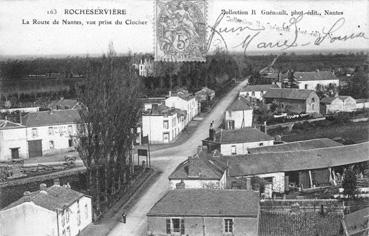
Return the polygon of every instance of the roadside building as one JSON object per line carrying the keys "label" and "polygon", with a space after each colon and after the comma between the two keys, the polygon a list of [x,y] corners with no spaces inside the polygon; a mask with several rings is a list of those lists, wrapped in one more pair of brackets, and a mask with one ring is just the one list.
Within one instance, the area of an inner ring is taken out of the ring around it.
{"label": "roadside building", "polygon": [[246,87],[242,88],[239,94],[240,96],[245,97],[249,97],[261,100],[263,99],[263,96],[269,89],[274,88],[279,88],[278,85],[274,84],[267,84],[263,85],[247,85]]}
{"label": "roadside building", "polygon": [[246,177],[258,176],[265,179],[265,181],[269,183],[270,187],[266,187],[266,189],[271,188],[273,192],[277,192],[282,193],[290,188],[298,187],[302,189],[310,189],[335,185],[339,179],[336,173],[342,172],[342,166],[363,163],[368,161],[369,142],[351,145],[335,146],[326,148],[322,148],[298,151],[252,154],[241,156],[234,156],[213,158],[213,160],[227,163],[229,172],[228,175],[229,181],[239,180]]}
{"label": "roadside building", "polygon": [[166,104],[165,103],[165,97],[152,97],[148,98],[140,98],[140,101],[145,112],[147,110],[152,109],[153,106],[157,105],[157,106]]}
{"label": "roadside building", "polygon": [[195,93],[196,98],[201,102],[206,101],[210,101],[214,99],[215,97],[215,91],[207,87],[203,87],[202,89],[196,92]]}
{"label": "roadside building", "polygon": [[165,105],[171,108],[175,108],[186,111],[187,112],[186,123],[186,124],[194,118],[199,112],[199,105],[194,96],[186,91],[179,91],[175,93],[169,93],[169,97],[165,100]]}
{"label": "roadside building", "polygon": [[339,86],[339,80],[334,73],[335,72],[327,71],[322,71],[316,70],[318,71],[308,72],[294,72],[293,77],[294,79],[297,83],[299,89],[303,89],[316,90],[318,84],[322,86],[327,86],[331,84],[334,84],[335,86]]}
{"label": "roadside building", "polygon": [[356,104],[356,100],[350,96],[338,96],[336,97],[326,97],[321,100],[320,104],[321,114],[330,114],[338,112],[351,112],[355,111],[357,106]]}
{"label": "roadside building", "polygon": [[8,161],[28,158],[28,150],[27,141],[26,128],[24,125],[6,120],[0,120],[0,162],[4,161]]}
{"label": "roadside building", "polygon": [[91,198],[79,192],[73,190],[68,186],[64,186],[54,185],[48,188],[42,183],[39,191],[33,192],[25,192],[23,197],[4,208],[0,212],[0,235],[22,236],[27,235],[59,235],[63,236],[72,235],[78,235],[88,224],[92,222],[92,215]]}
{"label": "roadside building", "polygon": [[142,136],[147,136],[148,135],[150,143],[168,143],[174,141],[175,139],[184,128],[187,124],[187,112],[179,109],[174,108],[170,108],[164,105],[158,105],[154,104],[151,109],[150,109],[142,113]]}
{"label": "roadside building", "polygon": [[226,189],[226,175],[225,168],[220,167],[215,165],[212,161],[208,159],[206,152],[201,151],[201,152],[190,157],[185,161],[178,165],[178,167],[169,175],[170,189],[182,188],[185,189],[192,188],[203,189]]}
{"label": "roadside building", "polygon": [[49,109],[56,110],[77,109],[81,109],[82,107],[82,105],[78,100],[74,99],[66,99],[62,98],[59,100],[51,102],[48,106]]}
{"label": "roadside building", "polygon": [[243,97],[238,97],[227,109],[225,112],[225,119],[224,117],[225,128],[230,130],[243,128],[247,127],[251,127],[253,122],[253,109],[247,99]]}
{"label": "roadside building", "polygon": [[184,189],[180,190],[171,190],[153,206],[147,215],[148,221],[147,235],[157,236],[160,235],[192,235],[215,236],[233,235],[236,236],[245,236],[258,235],[259,207],[259,198],[257,193],[246,190],[220,190],[198,189]]}
{"label": "roadside building", "polygon": [[320,114],[320,101],[317,95],[314,90],[296,89],[286,88],[281,89],[271,89],[267,91],[264,95],[264,100],[266,104],[270,104],[274,103],[283,110],[291,113],[295,113]]}
{"label": "roadside building", "polygon": [[35,157],[43,156],[43,155],[57,152],[61,152],[73,149],[78,131],[78,127],[77,125],[81,118],[78,110],[68,109],[70,110],[58,110],[44,111],[29,113],[22,118],[22,124],[27,127],[26,130],[26,134],[29,156],[30,158]]}
{"label": "roadside building", "polygon": [[229,130],[221,130],[215,133],[215,135],[203,141],[203,145],[207,146],[207,150],[210,152],[217,150],[223,155],[241,155],[248,154],[248,149],[263,146],[269,146],[274,144],[274,138],[266,134],[255,128],[241,128],[243,129]]}

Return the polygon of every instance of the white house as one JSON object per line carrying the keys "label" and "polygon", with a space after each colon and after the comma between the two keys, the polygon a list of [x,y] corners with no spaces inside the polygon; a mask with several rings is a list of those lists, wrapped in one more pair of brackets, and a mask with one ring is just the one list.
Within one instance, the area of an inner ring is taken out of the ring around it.
{"label": "white house", "polygon": [[336,97],[329,97],[323,98],[320,102],[321,104],[320,109],[321,107],[321,113],[324,114],[330,114],[338,112],[350,112],[355,111],[357,106],[356,104],[356,100],[350,96],[338,96]]}
{"label": "white house", "polygon": [[0,120],[0,161],[9,161],[19,159],[24,159],[28,158],[28,149],[26,133],[26,127],[20,124],[16,123],[6,120]]}
{"label": "white house", "polygon": [[279,88],[278,85],[274,84],[266,84],[264,85],[248,85],[242,89],[241,90],[239,94],[240,96],[245,97],[249,97],[261,100],[263,99],[263,96],[266,92],[267,91],[272,88]]}
{"label": "white house", "polygon": [[44,111],[29,113],[24,117],[22,119],[22,124],[26,126],[26,135],[28,146],[29,158],[34,157],[41,156],[45,154],[63,151],[73,148],[78,130],[77,125],[80,120],[79,110],[58,110]]}
{"label": "white house", "polygon": [[170,108],[164,105],[156,105],[154,104],[152,108],[146,111],[142,114],[142,136],[149,136],[150,143],[168,143],[174,141],[177,136],[183,129],[186,125],[186,112],[182,110],[174,108]]}
{"label": "white house", "polygon": [[218,149],[222,155],[239,155],[248,154],[248,149],[258,147],[265,146],[269,146],[274,144],[274,138],[262,132],[255,128],[241,128],[243,129],[227,130],[221,130],[215,133],[214,137],[210,137],[204,141],[208,146],[208,150],[211,151]]}
{"label": "white house", "polygon": [[356,109],[368,109],[369,107],[369,99],[356,99]]}
{"label": "white house", "polygon": [[186,189],[190,188],[201,189],[225,189],[227,182],[225,167],[217,166],[211,160],[207,158],[207,154],[205,152],[201,152],[192,156],[188,157],[188,159],[180,164],[179,163],[178,167],[169,175],[170,189]]}
{"label": "white house", "polygon": [[91,198],[79,192],[73,190],[68,186],[64,186],[54,185],[48,188],[42,183],[39,191],[33,192],[25,192],[23,197],[4,208],[0,212],[0,235],[5,236],[46,235],[53,236],[61,236],[78,235],[86,226],[92,222],[92,213]]}
{"label": "white house", "polygon": [[172,108],[176,108],[187,112],[187,122],[191,121],[199,112],[199,105],[195,97],[187,92],[185,92],[179,91],[181,92],[173,93],[173,95],[170,91],[169,96],[165,101],[165,105]]}
{"label": "white house", "polygon": [[294,79],[297,83],[299,89],[305,89],[316,90],[317,85],[319,84],[323,86],[328,86],[329,84],[333,84],[337,86],[339,86],[339,79],[335,76],[334,72],[328,71],[322,71],[316,70],[318,71],[308,72],[295,72],[293,76],[294,76]]}
{"label": "white house", "polygon": [[225,121],[224,119],[226,129],[238,129],[246,127],[250,127],[252,126],[253,118],[253,108],[251,107],[246,99],[242,97],[238,97],[227,109],[225,113]]}

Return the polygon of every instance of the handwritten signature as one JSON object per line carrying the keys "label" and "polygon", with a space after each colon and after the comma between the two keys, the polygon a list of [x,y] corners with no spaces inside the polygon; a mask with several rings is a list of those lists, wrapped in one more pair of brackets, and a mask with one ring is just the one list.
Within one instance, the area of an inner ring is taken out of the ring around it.
{"label": "handwritten signature", "polygon": [[228,45],[225,36],[231,34],[236,34],[245,33],[242,39],[243,40],[231,48],[242,48],[245,54],[250,45],[253,44],[259,49],[273,49],[278,48],[282,50],[286,50],[290,48],[299,47],[304,47],[310,45],[320,46],[323,43],[334,43],[340,41],[346,41],[361,38],[368,40],[368,36],[363,31],[346,34],[339,34],[339,29],[342,28],[345,23],[345,18],[343,17],[339,18],[333,25],[327,28],[323,27],[321,31],[316,31],[316,33],[312,40],[304,41],[300,38],[300,30],[299,25],[303,18],[303,14],[296,17],[292,17],[287,21],[289,22],[281,24],[283,29],[288,29],[292,34],[290,37],[272,41],[261,41],[257,42],[257,39],[262,33],[267,31],[265,27],[261,25],[257,27],[244,26],[232,27],[219,27],[225,16],[225,13],[221,13],[216,20],[213,26],[208,26],[210,30],[210,34],[208,39],[207,46],[209,50],[215,38],[217,38],[216,42],[228,52]]}

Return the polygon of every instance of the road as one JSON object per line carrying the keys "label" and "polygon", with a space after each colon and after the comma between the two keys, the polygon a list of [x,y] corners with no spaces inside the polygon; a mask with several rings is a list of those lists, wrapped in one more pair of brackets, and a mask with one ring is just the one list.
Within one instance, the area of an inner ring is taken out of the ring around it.
{"label": "road", "polygon": [[247,79],[238,85],[222,98],[209,114],[202,122],[192,136],[183,144],[165,149],[163,149],[152,152],[151,159],[152,166],[162,171],[162,173],[155,183],[150,186],[144,194],[127,213],[127,220],[126,224],[118,223],[109,235],[112,236],[137,236],[146,235],[147,228],[146,219],[146,214],[153,206],[168,190],[169,182],[168,177],[177,166],[180,163],[187,159],[187,157],[195,153],[202,140],[208,137],[209,124],[214,120],[214,127],[218,127],[222,121],[224,111],[232,102],[236,97],[240,89],[247,84]]}

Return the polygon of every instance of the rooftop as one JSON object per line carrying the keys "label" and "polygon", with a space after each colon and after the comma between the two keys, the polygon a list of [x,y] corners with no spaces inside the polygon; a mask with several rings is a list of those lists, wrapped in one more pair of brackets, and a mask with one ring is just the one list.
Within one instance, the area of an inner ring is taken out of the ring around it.
{"label": "rooftop", "polygon": [[228,162],[230,175],[233,176],[240,176],[270,173],[317,169],[340,166],[368,161],[369,146],[369,142],[364,142],[364,143],[349,145],[298,151],[253,154],[234,156],[220,157],[220,160],[224,162]]}
{"label": "rooftop", "polygon": [[85,195],[72,189],[65,186],[54,185],[46,189],[30,193],[28,196],[24,196],[18,200],[12,203],[2,210],[6,210],[14,207],[26,202],[31,202],[37,205],[52,211],[57,211],[55,210],[62,209],[70,205]]}
{"label": "rooftop", "polygon": [[277,88],[273,88],[271,89],[270,89],[265,93],[263,97],[266,98],[280,98],[298,100],[304,100],[310,96],[310,94],[315,93],[315,91],[313,90],[298,89],[284,88],[283,89]]}
{"label": "rooftop", "polygon": [[274,140],[274,138],[255,128],[252,128],[248,127],[246,128],[231,130],[224,130],[218,131],[215,135],[215,142],[216,142],[224,144],[241,143],[253,142],[266,141]]}
{"label": "rooftop", "polygon": [[23,128],[26,127],[21,124],[17,123],[7,120],[0,120],[0,130],[10,129],[19,128]]}
{"label": "rooftop", "polygon": [[360,235],[364,235],[365,231],[367,236],[369,231],[368,227],[369,207],[365,207],[367,208],[362,209],[346,215],[344,217],[344,223],[346,227],[349,234],[350,235],[356,235],[356,234]]}
{"label": "rooftop", "polygon": [[79,106],[79,102],[75,99],[66,99],[62,98],[62,99],[55,101],[52,102],[47,106],[51,108],[62,109],[73,109],[77,106]]}
{"label": "rooftop", "polygon": [[238,111],[247,110],[251,110],[253,109],[249,102],[246,98],[239,96],[227,109],[227,111]]}
{"label": "rooftop", "polygon": [[279,88],[278,85],[274,84],[265,84],[263,85],[248,85],[241,90],[242,91],[266,91],[272,88]]}
{"label": "rooftop", "polygon": [[22,122],[24,126],[31,127],[43,126],[54,125],[58,125],[76,123],[80,121],[81,119],[80,115],[78,110],[69,109],[67,110],[62,110],[42,111],[30,113],[29,113],[22,118]]}
{"label": "rooftop", "polygon": [[335,99],[339,99],[343,101],[347,99],[348,98],[353,98],[350,96],[339,96],[335,97],[327,97],[323,98],[320,102],[325,104],[329,104],[333,102]]}
{"label": "rooftop", "polygon": [[328,147],[341,146],[344,144],[339,143],[327,138],[322,138],[318,139],[306,140],[300,141],[287,143],[270,146],[266,146],[253,148],[249,148],[248,150],[250,154],[270,153],[275,152],[279,152],[296,151],[314,149]]}
{"label": "rooftop", "polygon": [[295,71],[294,76],[297,81],[305,81],[322,80],[338,80],[338,79],[333,72],[329,71],[314,71],[312,72],[296,72]]}
{"label": "rooftop", "polygon": [[178,167],[169,175],[169,180],[174,179],[199,179],[216,180],[220,180],[224,173],[225,169],[215,166],[207,157],[204,151],[199,154],[197,154],[192,157],[190,157],[185,161],[178,165]]}
{"label": "rooftop", "polygon": [[143,112],[143,116],[171,116],[177,114],[178,116],[181,115],[186,116],[187,112],[183,110],[178,109],[173,107],[171,108],[163,104],[159,104],[161,105],[155,106],[153,105],[152,109],[149,109]]}
{"label": "rooftop", "polygon": [[171,190],[152,207],[147,216],[181,216],[222,217],[257,217],[259,209],[259,198],[257,193],[245,190],[221,190],[199,189],[182,189],[180,190]]}

